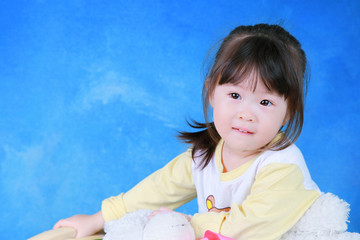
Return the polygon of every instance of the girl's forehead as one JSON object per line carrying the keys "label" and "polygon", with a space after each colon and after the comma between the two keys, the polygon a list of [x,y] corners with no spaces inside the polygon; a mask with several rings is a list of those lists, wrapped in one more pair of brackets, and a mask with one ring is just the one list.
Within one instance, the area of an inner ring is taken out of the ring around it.
{"label": "girl's forehead", "polygon": [[236,81],[223,84],[218,83],[217,85],[224,85],[236,87],[243,89],[250,90],[254,92],[264,92],[268,93],[272,92],[270,88],[268,88],[260,78],[259,74],[253,72]]}
{"label": "girl's forehead", "polygon": [[257,81],[256,83],[247,82],[233,83],[228,83],[221,85],[217,85],[220,86],[228,87],[235,90],[237,89],[242,90],[255,93],[268,94],[274,94],[274,92],[269,90],[261,81]]}

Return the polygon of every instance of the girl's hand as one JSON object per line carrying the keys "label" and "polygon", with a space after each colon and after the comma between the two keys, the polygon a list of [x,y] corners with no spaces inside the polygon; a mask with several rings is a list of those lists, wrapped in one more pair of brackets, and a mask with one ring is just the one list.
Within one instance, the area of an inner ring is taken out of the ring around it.
{"label": "girl's hand", "polygon": [[[159,214],[165,214],[169,213],[174,212],[174,211],[166,207],[160,207],[159,209],[152,212],[148,217],[150,219],[155,216]],[[181,214],[189,221],[191,220],[190,216],[189,216],[185,214],[179,213]]]}
{"label": "girl's hand", "polygon": [[101,212],[101,211],[93,215],[76,215],[69,218],[58,221],[53,227],[54,229],[62,227],[69,227],[73,228],[77,231],[76,238],[80,238],[92,235],[98,232],[103,229],[104,221]]}

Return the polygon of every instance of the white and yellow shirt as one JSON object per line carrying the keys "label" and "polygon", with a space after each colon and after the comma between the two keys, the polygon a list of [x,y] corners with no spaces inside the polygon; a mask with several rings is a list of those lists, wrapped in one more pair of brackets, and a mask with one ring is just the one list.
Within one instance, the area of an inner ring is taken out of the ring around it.
{"label": "white and yellow shirt", "polygon": [[191,149],[178,156],[161,169],[155,172],[146,178],[129,191],[103,201],[102,208],[102,213],[106,221],[120,218],[125,214],[140,209],[155,209],[164,206],[174,209],[197,197],[200,211],[192,217],[191,222],[197,238],[201,238],[206,230],[211,230],[236,239],[279,239],[285,232],[291,228],[320,195],[319,189],[312,180],[301,153],[295,145],[279,151],[265,151],[254,159],[229,172],[224,173],[221,158],[223,140],[218,143],[214,156],[205,170],[198,166],[199,159],[192,160]]}
{"label": "white and yellow shirt", "polygon": [[209,229],[237,239],[277,239],[293,226],[319,195],[319,190],[317,186],[312,180],[300,150],[294,144],[281,151],[266,151],[232,171],[224,173],[221,158],[223,140],[218,145],[213,158],[203,170],[197,163],[201,159],[196,159],[192,166],[193,181],[196,187],[199,212],[190,221],[198,233]]}

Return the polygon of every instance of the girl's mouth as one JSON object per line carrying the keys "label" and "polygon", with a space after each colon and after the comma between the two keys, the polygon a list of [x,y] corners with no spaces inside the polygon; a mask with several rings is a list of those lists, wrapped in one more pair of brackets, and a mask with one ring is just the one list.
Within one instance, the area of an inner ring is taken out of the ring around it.
{"label": "girl's mouth", "polygon": [[233,127],[233,130],[237,131],[244,134],[252,134],[254,133],[246,129],[238,128]]}

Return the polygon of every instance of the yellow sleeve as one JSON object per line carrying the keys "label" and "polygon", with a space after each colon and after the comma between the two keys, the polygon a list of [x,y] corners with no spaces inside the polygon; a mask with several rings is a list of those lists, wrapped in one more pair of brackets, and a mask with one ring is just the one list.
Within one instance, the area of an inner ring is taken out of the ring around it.
{"label": "yellow sleeve", "polygon": [[121,218],[124,214],[140,209],[157,209],[162,206],[165,206],[172,209],[175,209],[196,197],[196,190],[193,182],[191,165],[192,163],[191,149],[178,156],[161,169],[155,172],[143,180],[125,194],[123,193],[115,197],[111,197],[103,201],[102,206],[102,213],[105,221]]}
{"label": "yellow sleeve", "polygon": [[254,183],[248,196],[241,205],[232,204],[230,212],[212,213],[195,214],[191,221],[193,227],[198,238],[202,236],[206,230],[211,230],[236,239],[247,240],[278,239],[295,224],[316,199],[321,195],[317,190],[307,190],[304,186],[304,180],[301,169],[296,164],[272,163],[261,169],[257,175]]}

